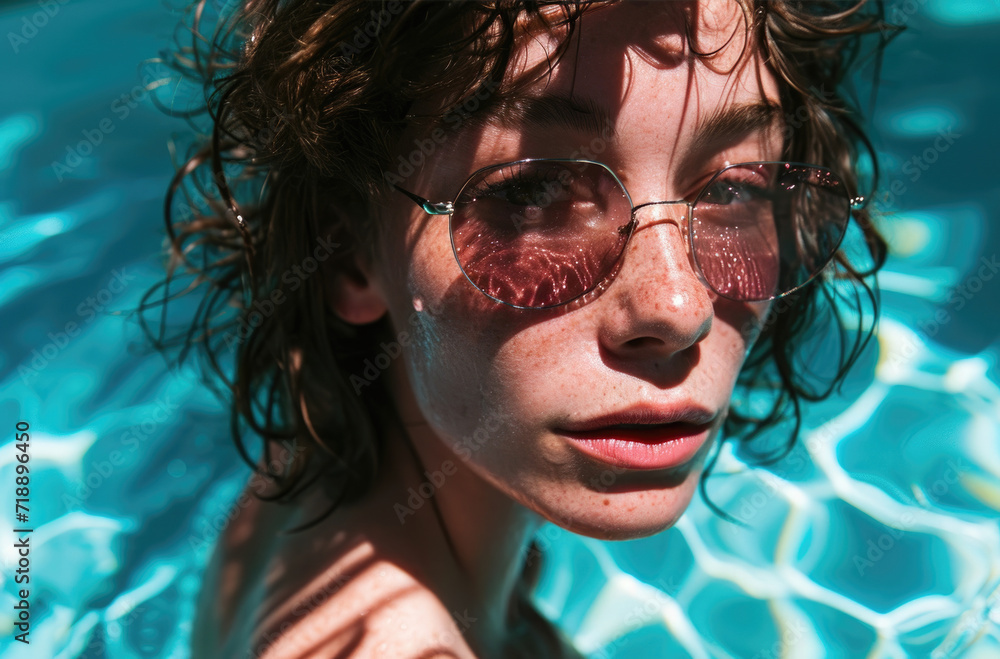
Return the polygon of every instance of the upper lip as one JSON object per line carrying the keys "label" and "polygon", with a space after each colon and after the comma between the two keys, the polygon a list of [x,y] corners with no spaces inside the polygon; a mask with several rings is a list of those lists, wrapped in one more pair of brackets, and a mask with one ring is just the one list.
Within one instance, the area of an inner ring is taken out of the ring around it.
{"label": "upper lip", "polygon": [[581,432],[616,427],[644,427],[677,423],[686,423],[694,425],[709,424],[716,418],[717,414],[695,404],[683,404],[666,407],[646,406],[638,406],[602,415],[582,421],[566,423],[558,429],[570,432]]}

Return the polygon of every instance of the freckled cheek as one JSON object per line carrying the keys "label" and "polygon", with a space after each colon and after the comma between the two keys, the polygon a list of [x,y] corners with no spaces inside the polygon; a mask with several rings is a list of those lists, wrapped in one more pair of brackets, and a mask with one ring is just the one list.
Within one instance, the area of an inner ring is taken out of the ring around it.
{"label": "freckled cheek", "polygon": [[505,455],[513,462],[523,458],[526,445],[537,441],[540,430],[550,422],[552,413],[565,412],[581,393],[578,374],[581,364],[565,355],[567,340],[562,335],[543,331],[537,326],[506,336],[499,330],[470,334],[465,323],[452,323],[442,318],[428,318],[426,327],[421,327],[414,345],[415,374],[413,387],[431,424],[454,441],[472,435],[489,419],[500,419],[503,428],[490,434],[491,441],[480,448],[478,460]]}
{"label": "freckled cheek", "polygon": [[412,332],[413,340],[407,355],[407,366],[413,392],[424,417],[442,439],[454,446],[499,419],[503,419],[504,431],[490,430],[491,444],[501,435],[507,435],[523,424],[507,385],[508,379],[499,370],[492,334],[474,331],[463,317],[447,309],[419,313]]}
{"label": "freckled cheek", "polygon": [[474,466],[480,476],[491,480],[500,487],[508,487],[515,482],[523,483],[544,466],[537,463],[536,457],[540,455],[539,433],[547,391],[534,385],[540,380],[525,381],[519,359],[508,361],[509,355],[486,349],[458,327],[428,319],[430,327],[422,328],[418,335],[451,338],[444,342],[419,338],[413,343],[412,388],[424,417],[437,436],[459,457]]}
{"label": "freckled cheek", "polygon": [[497,352],[494,362],[498,383],[525,407],[544,397],[564,393],[567,384],[582,371],[587,371],[584,352],[573,347],[580,345],[579,338],[575,338],[571,331],[546,331],[550,328],[545,325],[537,325],[525,329],[503,344]]}
{"label": "freckled cheek", "polygon": [[524,339],[521,334],[532,334],[533,325],[539,317],[492,301],[466,280],[453,256],[445,232],[437,236],[437,230],[429,230],[416,246],[406,276],[406,299],[399,300],[401,312],[410,314],[413,339],[412,354],[414,376],[421,381],[412,384],[429,399],[441,398],[458,403],[473,412],[476,405],[483,414],[501,404],[511,405],[510,390],[532,371],[527,366],[552,359],[558,352],[558,342],[552,344]]}

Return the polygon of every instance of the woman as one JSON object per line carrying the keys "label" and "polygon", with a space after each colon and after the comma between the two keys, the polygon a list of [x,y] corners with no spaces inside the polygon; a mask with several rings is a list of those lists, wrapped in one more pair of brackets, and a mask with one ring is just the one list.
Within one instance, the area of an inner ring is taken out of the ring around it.
{"label": "woman", "polygon": [[[174,260],[210,287],[183,343],[202,345],[232,397],[236,446],[257,471],[231,513],[206,575],[192,642],[195,657],[578,657],[570,642],[532,607],[530,595],[542,558],[531,536],[545,520],[601,540],[638,538],[665,530],[682,515],[723,436],[753,436],[805,399],[819,397],[793,365],[797,339],[823,304],[835,302],[835,273],[869,292],[861,272],[837,249],[853,216],[876,270],[885,252],[858,195],[854,165],[862,137],[838,89],[861,34],[884,30],[878,7],[713,0],[702,2],[577,4],[301,2],[249,0],[221,21],[212,47],[196,40],[174,63],[210,81],[211,133],[180,170],[166,202]],[[734,389],[776,388],[779,392],[762,416],[731,408]],[[265,439],[257,461],[242,446],[241,421]],[[839,356],[836,384],[856,356],[863,333]],[[200,2],[195,11],[196,35],[212,10]],[[229,353],[237,359],[231,378],[221,360]]]}

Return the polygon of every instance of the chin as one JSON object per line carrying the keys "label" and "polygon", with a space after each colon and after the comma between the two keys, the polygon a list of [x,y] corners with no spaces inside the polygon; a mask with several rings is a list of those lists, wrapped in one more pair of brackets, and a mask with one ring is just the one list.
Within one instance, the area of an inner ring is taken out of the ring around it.
{"label": "chin", "polygon": [[537,512],[548,521],[577,534],[605,541],[622,541],[649,537],[672,527],[680,518],[689,505],[697,485],[697,473],[692,473],[685,481],[673,487],[658,489],[633,489],[628,491],[606,492],[587,490],[573,496],[574,504],[569,508],[564,503],[557,509]]}

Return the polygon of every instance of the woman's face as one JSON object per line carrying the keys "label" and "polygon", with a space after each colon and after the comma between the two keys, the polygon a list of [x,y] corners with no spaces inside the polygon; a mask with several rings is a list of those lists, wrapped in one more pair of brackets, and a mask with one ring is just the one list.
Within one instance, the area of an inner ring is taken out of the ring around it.
{"label": "woman's face", "polygon": [[[767,303],[739,303],[720,298],[703,284],[691,262],[682,228],[683,204],[644,207],[617,274],[600,293],[564,307],[544,310],[517,309],[493,301],[469,284],[452,254],[447,217],[427,215],[401,193],[379,212],[387,226],[372,277],[403,345],[404,373],[395,378],[396,395],[407,423],[426,424],[432,432],[421,437],[442,445],[420,449],[427,455],[455,454],[480,477],[546,519],[577,532],[611,540],[649,535],[672,525],[687,507],[722,421],[755,327],[767,311]],[[400,186],[433,201],[451,200],[471,173],[485,166],[527,158],[590,158],[607,164],[620,178],[635,203],[693,198],[716,171],[731,163],[781,159],[780,115],[761,108],[762,101],[779,104],[778,86],[771,72],[749,52],[742,58],[745,19],[734,1],[724,0],[691,6],[674,3],[624,4],[587,13],[564,58],[520,100],[505,99],[504,110],[482,120],[446,122],[443,133],[410,133],[396,153],[405,159],[421,148],[424,162]],[[508,77],[545,61],[554,44],[542,34],[524,41]],[[691,57],[685,34],[684,15],[694,28],[693,45],[702,53],[722,48],[715,58]],[[571,97],[587,111],[566,110],[562,101]]]}

